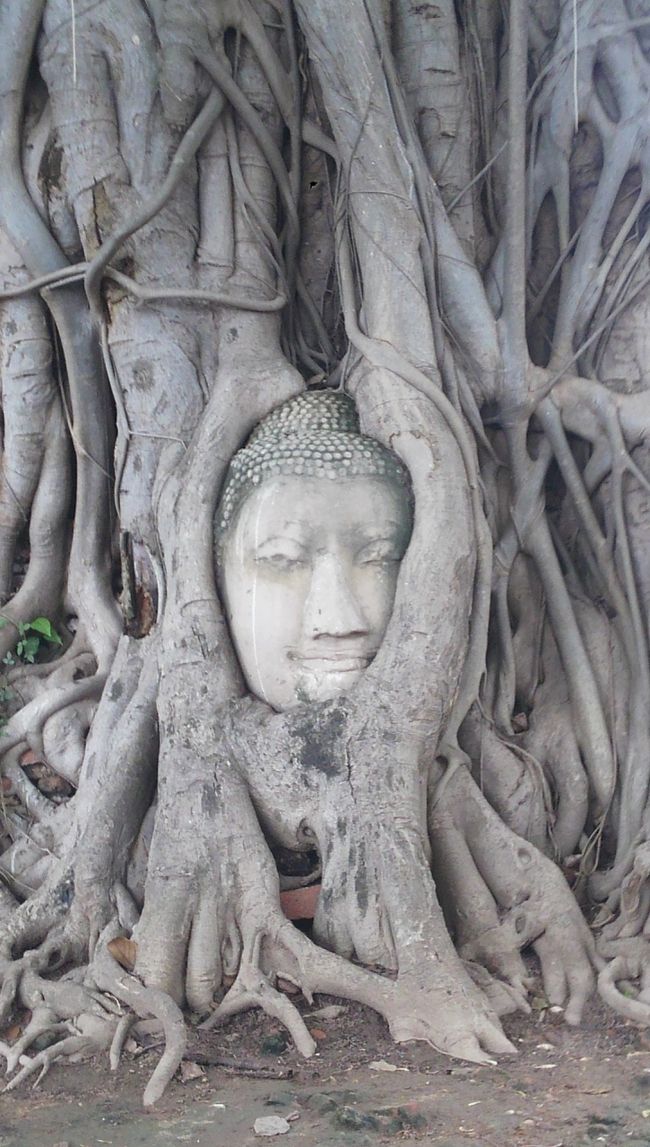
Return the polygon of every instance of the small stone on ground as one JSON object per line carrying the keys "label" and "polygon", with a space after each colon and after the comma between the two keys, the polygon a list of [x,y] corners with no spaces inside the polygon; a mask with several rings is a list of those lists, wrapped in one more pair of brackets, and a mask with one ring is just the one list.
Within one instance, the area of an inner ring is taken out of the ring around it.
{"label": "small stone on ground", "polygon": [[267,1116],[256,1119],[253,1128],[255,1135],[261,1137],[271,1137],[284,1134],[289,1132],[291,1125],[286,1119],[278,1116]]}

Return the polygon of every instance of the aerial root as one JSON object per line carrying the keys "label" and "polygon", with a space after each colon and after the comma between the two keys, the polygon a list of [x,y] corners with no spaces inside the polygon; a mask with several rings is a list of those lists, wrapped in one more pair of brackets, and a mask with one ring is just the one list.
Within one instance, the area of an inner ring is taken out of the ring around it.
{"label": "aerial root", "polygon": [[[34,969],[49,967],[48,957],[51,953],[51,945],[45,944],[39,949],[15,963],[21,966],[9,970],[18,974],[10,976],[15,996],[23,1005],[31,1010],[31,1016],[21,1036],[11,1045],[3,1045],[0,1050],[7,1063],[6,1074],[11,1074],[21,1063],[26,1067],[33,1062],[25,1054],[37,1038],[44,1035],[67,1036],[46,1050],[49,1054],[44,1058],[35,1057],[36,1066],[43,1066],[43,1076],[55,1058],[92,1050],[103,1050],[110,1041],[122,1010],[115,1001],[99,993],[93,984],[84,978],[85,969],[77,969],[60,980],[43,979]],[[36,1069],[31,1067],[12,1080],[12,1087]],[[83,1046],[70,1043],[70,1037],[84,1040]],[[55,1055],[54,1050],[64,1044],[63,1050]],[[57,954],[61,945],[56,945]]]}
{"label": "aerial root", "polygon": [[[42,979],[37,972],[51,970],[53,953],[64,960],[73,950],[53,937],[18,960],[8,961],[4,971],[2,999],[7,1014],[17,999],[32,1009],[32,1016],[23,1033],[13,1045],[0,1044],[0,1053],[7,1060],[7,1074],[22,1066],[4,1090],[11,1090],[38,1071],[37,1087],[55,1059],[66,1058],[74,1061],[89,1053],[108,1049],[111,1068],[115,1070],[119,1064],[128,1033],[139,1017],[153,1017],[161,1025],[165,1041],[164,1051],[145,1089],[143,1100],[145,1106],[151,1106],[160,1098],[181,1062],[186,1048],[186,1030],[183,1014],[169,995],[145,986],[134,976],[122,969],[113,958],[106,944],[122,931],[117,921],[112,921],[102,933],[91,965],[86,969],[78,969],[62,980],[54,981]],[[44,1034],[65,1036],[31,1059],[25,1054],[36,1039]],[[132,1009],[125,1014],[123,1004]]]}
{"label": "aerial root", "polygon": [[[63,935],[56,929],[39,946],[25,952],[23,956],[17,959],[8,958],[0,963],[0,971],[2,975],[2,986],[0,990],[0,1023],[7,1020],[16,1000],[24,988],[26,992],[33,990],[33,984],[29,986],[29,980],[41,972],[52,971],[77,957],[79,952],[72,940]],[[58,1011],[56,997],[70,991],[71,986],[61,981],[40,981],[38,989],[39,997],[49,996],[48,1005],[53,1005],[55,1011]],[[21,934],[28,935],[34,921],[26,920]],[[24,995],[23,1001],[25,1005],[33,1010],[35,1005],[33,1000]],[[20,941],[21,936],[11,936],[9,946]]]}
{"label": "aerial root", "polygon": [[[24,1065],[19,1073],[5,1085],[3,1091],[7,1092],[15,1089],[26,1079],[40,1069],[40,1073],[34,1084],[34,1088],[38,1087],[54,1061],[63,1058],[68,1058],[71,1062],[75,1062],[85,1054],[89,1054],[97,1050],[97,1044],[93,1039],[82,1035],[70,1035],[40,1052],[34,1058],[20,1057]],[[69,1031],[72,1025],[67,1025]]]}
{"label": "aerial root", "polygon": [[[186,1049],[187,1035],[183,1014],[171,996],[160,990],[147,987],[134,975],[124,970],[113,957],[107,945],[122,932],[118,920],[113,920],[104,930],[97,945],[91,969],[91,974],[98,987],[129,1006],[141,1018],[155,1017],[162,1024],[165,1042],[164,1051],[145,1089],[143,1103],[145,1107],[151,1106],[160,1099],[182,1060]],[[118,1023],[119,1039],[116,1031],[113,1037],[111,1049],[119,1056],[126,1033]]]}
{"label": "aerial root", "polygon": [[531,977],[527,977],[519,982],[512,979],[503,979],[490,973],[483,965],[465,958],[463,962],[466,970],[475,984],[483,992],[496,1015],[500,1017],[519,1011],[525,1014],[530,1014],[531,1008],[527,998],[527,989],[532,986],[533,981]]}
{"label": "aerial root", "polygon": [[110,1067],[112,1071],[116,1071],[120,1063],[122,1054],[128,1035],[136,1020],[135,1014],[131,1013],[126,1013],[119,1021],[112,1040],[109,1053],[109,1057]]}
{"label": "aerial root", "polygon": [[608,943],[636,936],[643,931],[650,913],[650,842],[643,840],[635,846],[631,868],[621,881],[618,912],[614,919],[607,921],[602,928],[603,950],[606,956]]}
{"label": "aerial root", "polygon": [[34,1009],[31,1017],[22,1034],[13,1044],[9,1045],[2,1051],[7,1061],[6,1074],[11,1075],[20,1064],[26,1062],[26,1053],[37,1038],[47,1033],[69,1032],[69,1022],[59,1022],[54,1012],[48,1007]]}
{"label": "aerial root", "polygon": [[528,976],[520,951],[538,938],[543,926],[536,924],[533,914],[526,910],[530,905],[525,901],[506,912],[501,920],[495,925],[486,927],[459,948],[459,953],[464,960],[470,961],[476,966],[487,969],[496,979],[509,985],[525,1005],[527,994],[533,983],[533,978]]}
{"label": "aerial root", "polygon": [[41,740],[44,726],[49,719],[66,708],[88,700],[95,700],[100,697],[106,681],[106,672],[97,672],[93,677],[86,677],[68,684],[56,685],[33,698],[10,719],[0,738],[0,757],[24,740],[31,744],[42,745]]}
{"label": "aerial root", "polygon": [[20,983],[24,969],[23,960],[19,960],[12,964],[4,971],[2,986],[0,993],[0,1022],[3,1023],[8,1020],[19,990]]}
{"label": "aerial root", "polygon": [[[207,1028],[227,1016],[250,1007],[259,1006],[286,1026],[303,1055],[313,1055],[315,1045],[294,1005],[270,986],[268,976],[259,969],[265,965],[260,959],[263,940],[268,941],[263,954],[276,974],[296,984],[310,1002],[315,992],[333,993],[366,1004],[384,1016],[395,1041],[423,1040],[445,1053],[479,1063],[494,1062],[492,1056],[511,1053],[516,1050],[504,1035],[490,1006],[483,995],[467,983],[465,991],[461,986],[462,1003],[451,1002],[449,989],[455,982],[455,968],[448,979],[439,965],[432,960],[433,983],[421,984],[419,972],[413,984],[408,974],[401,973],[396,980],[373,973],[315,945],[285,921],[269,921],[267,927],[245,941],[240,976],[207,1024]],[[510,999],[503,1011],[514,1010]]]}
{"label": "aerial root", "polygon": [[265,933],[259,929],[254,935],[251,941],[245,942],[237,978],[217,1008],[201,1026],[202,1030],[209,1030],[234,1015],[258,1006],[267,1014],[281,1022],[288,1030],[299,1052],[307,1058],[311,1057],[316,1050],[316,1044],[299,1012],[286,995],[274,988],[261,968],[260,955]]}
{"label": "aerial root", "polygon": [[80,680],[91,678],[97,671],[96,658],[85,642],[85,637],[77,641],[78,633],[68,648],[54,660],[46,662],[20,663],[7,672],[7,682],[18,691],[25,702],[32,699],[54,685],[68,685]]}
{"label": "aerial root", "polygon": [[[622,940],[611,946],[618,948],[618,953],[600,972],[598,978],[598,988],[601,998],[620,1015],[644,1026],[650,1026],[650,946],[644,938],[635,937]],[[632,986],[631,981],[639,981],[640,989],[636,997],[626,994],[619,988],[619,984],[625,981],[625,993],[629,992]]]}

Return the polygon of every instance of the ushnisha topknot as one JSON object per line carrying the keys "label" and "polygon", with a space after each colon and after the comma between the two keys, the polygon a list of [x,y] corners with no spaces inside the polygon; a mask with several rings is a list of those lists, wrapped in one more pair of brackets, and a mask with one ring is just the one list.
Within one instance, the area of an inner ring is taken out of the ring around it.
{"label": "ushnisha topknot", "polygon": [[217,541],[228,528],[246,497],[266,479],[281,475],[313,477],[331,480],[354,477],[383,477],[411,491],[410,475],[396,455],[376,440],[361,433],[355,404],[349,396],[340,391],[322,390],[304,392],[275,408],[254,430],[245,446],[234,455],[227,472],[215,519],[215,532]]}

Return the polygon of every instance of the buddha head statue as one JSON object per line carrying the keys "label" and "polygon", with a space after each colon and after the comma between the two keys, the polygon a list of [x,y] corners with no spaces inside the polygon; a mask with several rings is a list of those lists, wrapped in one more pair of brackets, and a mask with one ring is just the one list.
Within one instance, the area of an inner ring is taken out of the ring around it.
{"label": "buddha head statue", "polygon": [[393,452],[360,432],[355,403],[340,391],[308,391],[276,408],[256,428],[245,446],[233,457],[223,487],[215,521],[215,541],[219,588],[233,641],[249,690],[277,710],[286,710],[303,702],[326,701],[348,690],[369,665],[381,644],[392,610],[400,562],[406,550],[412,529],[412,497],[409,473]]}

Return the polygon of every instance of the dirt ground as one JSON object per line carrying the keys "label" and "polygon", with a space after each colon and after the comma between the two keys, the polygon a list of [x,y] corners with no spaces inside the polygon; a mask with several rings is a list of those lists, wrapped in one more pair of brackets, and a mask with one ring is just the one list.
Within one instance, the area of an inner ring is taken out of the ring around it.
{"label": "dirt ground", "polygon": [[[106,1056],[77,1066],[55,1066],[35,1092],[27,1082],[13,1093],[0,1095],[0,1147],[146,1147],[186,1143],[206,1147],[240,1147],[264,1142],[253,1131],[255,1120],[273,1115],[287,1119],[291,1130],[274,1140],[290,1147],[371,1147],[408,1141],[450,1147],[473,1142],[488,1147],[566,1147],[602,1143],[613,1147],[650,1145],[650,1035],[617,1018],[594,1000],[580,1029],[569,1029],[539,996],[531,1017],[508,1017],[504,1024],[520,1054],[493,1067],[476,1068],[452,1061],[419,1044],[397,1047],[392,1043],[382,1020],[368,1009],[321,996],[305,1013],[338,1004],[346,1009],[334,1017],[310,1016],[307,1021],[319,1045],[315,1058],[302,1061],[275,1022],[258,1012],[250,1013],[193,1042],[184,1074],[197,1076],[184,1082],[176,1078],[154,1112],[144,1112],[140,1103],[144,1085],[155,1064],[156,1051],[126,1055],[116,1073],[110,1073]],[[198,1066],[216,1058],[228,1059],[238,1066]]]}

